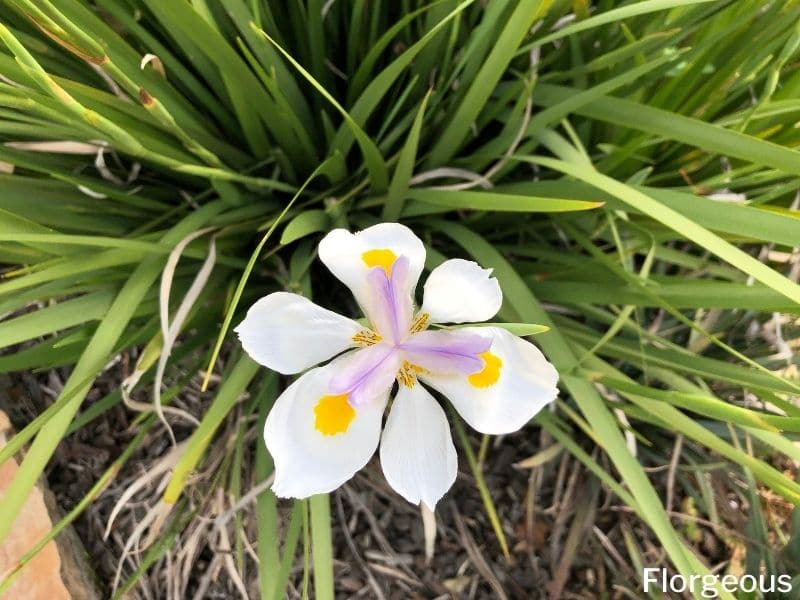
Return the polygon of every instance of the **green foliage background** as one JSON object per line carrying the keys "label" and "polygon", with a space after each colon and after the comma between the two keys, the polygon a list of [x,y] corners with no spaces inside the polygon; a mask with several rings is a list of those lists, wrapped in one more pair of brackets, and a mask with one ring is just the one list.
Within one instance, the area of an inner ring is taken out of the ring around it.
{"label": "green foliage background", "polygon": [[[204,495],[222,487],[238,498],[272,472],[264,447],[245,443],[246,422],[214,481],[189,481],[214,444],[228,443],[213,436],[246,390],[244,415],[265,415],[281,384],[231,345],[230,327],[253,300],[275,289],[292,289],[349,310],[340,292],[318,282],[314,250],[320,234],[334,227],[361,228],[381,220],[402,220],[427,241],[430,267],[449,256],[467,255],[494,269],[505,292],[501,320],[550,326],[536,340],[561,373],[563,393],[555,411],[540,414],[531,428],[542,427],[589,469],[653,531],[676,570],[688,575],[708,570],[666,512],[663,497],[641,465],[669,453],[677,433],[685,437],[680,483],[712,521],[714,496],[692,468],[713,460],[748,483],[737,491],[751,507],[753,545],[748,550],[748,568],[797,568],[797,536],[786,538],[786,553],[772,547],[757,489],[768,489],[795,506],[800,500],[799,483],[773,465],[776,455],[800,461],[797,358],[748,335],[748,328],[766,328],[775,313],[800,313],[798,277],[799,214],[800,2],[758,0],[518,1],[316,0],[5,0],[0,5],[0,261],[8,266],[0,285],[0,371],[43,370],[75,365],[59,398],[0,451],[3,461],[32,441],[17,478],[0,502],[0,539],[61,440],[123,400],[120,388],[82,410],[83,400],[109,362],[121,355],[138,356],[139,390],[152,386],[164,345],[159,300],[164,279],[170,282],[169,319],[188,295],[187,315],[164,371],[171,386],[162,393],[165,406],[211,364],[211,401],[175,467],[161,503],[165,517],[139,570],[120,585],[119,595],[168,549],[193,515],[185,498],[188,484]],[[281,545],[275,497],[265,491],[257,501],[262,596],[281,596],[299,538],[312,550],[315,598],[333,597],[330,519],[327,496],[298,503]],[[76,518],[115,476],[159,418],[144,411],[136,438],[81,504],[52,533]],[[188,293],[214,238],[215,267],[195,299]],[[174,271],[164,266],[177,244],[203,229],[185,248]],[[487,512],[494,514],[490,490],[484,490]],[[610,460],[597,460],[596,445]]]}

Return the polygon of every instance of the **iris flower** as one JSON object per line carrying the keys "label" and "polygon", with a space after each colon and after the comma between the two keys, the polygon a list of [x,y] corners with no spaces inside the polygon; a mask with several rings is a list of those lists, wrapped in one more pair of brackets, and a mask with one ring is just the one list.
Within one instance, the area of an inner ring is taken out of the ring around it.
{"label": "iris flower", "polygon": [[[534,345],[497,326],[430,328],[434,325],[474,323],[490,320],[501,307],[502,294],[497,280],[475,262],[459,259],[447,260],[433,270],[425,283],[422,305],[416,309],[413,296],[425,262],[424,244],[404,225],[384,222],[354,234],[342,229],[332,230],[319,244],[319,257],[332,273],[353,292],[370,325],[366,326],[319,306],[304,297],[288,292],[275,292],[255,302],[236,331],[246,352],[259,363],[284,375],[305,372],[278,397],[265,423],[265,442],[276,466],[273,490],[277,496],[302,498],[336,489],[366,465],[380,444],[380,462],[387,482],[409,502],[433,508],[456,480],[457,458],[445,412],[426,387],[445,395],[468,425],[485,434],[506,434],[518,430],[557,395],[557,372]],[[381,422],[396,380],[398,386],[384,427]],[[331,359],[326,365],[308,369]]]}

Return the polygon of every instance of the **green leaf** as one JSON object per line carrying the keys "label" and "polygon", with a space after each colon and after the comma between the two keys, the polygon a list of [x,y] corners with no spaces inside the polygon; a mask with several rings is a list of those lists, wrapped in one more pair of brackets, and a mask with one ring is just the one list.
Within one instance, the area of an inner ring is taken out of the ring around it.
{"label": "green leaf", "polygon": [[[755,164],[769,166],[793,175],[800,175],[800,152],[771,142],[724,128],[717,125],[630,100],[612,97],[601,97],[574,109],[578,114],[624,127],[650,133],[667,139],[674,140],[718,154],[738,158]],[[535,89],[533,98],[535,103],[546,106],[554,106],[569,100],[581,91],[573,88],[540,83]]]}
{"label": "green leaf", "polygon": [[405,214],[409,216],[442,212],[438,207],[456,210],[477,210],[507,212],[534,212],[538,213],[582,211],[596,209],[604,204],[597,202],[521,195],[490,192],[437,190],[432,188],[410,188],[405,196],[418,202],[406,207]]}
{"label": "green leaf", "polygon": [[483,323],[478,323],[470,324],[471,327],[498,327],[504,329],[517,336],[524,337],[545,333],[551,329],[545,325],[526,323],[487,322]]}
{"label": "green leaf", "polygon": [[20,342],[61,331],[86,322],[104,317],[111,306],[114,294],[109,290],[85,295],[71,300],[67,300],[39,310],[0,322],[0,339],[4,346],[11,346]]}
{"label": "green leaf", "polygon": [[531,44],[520,49],[519,54],[527,52],[532,49],[575,34],[580,32],[611,23],[627,19],[644,14],[697,4],[717,1],[715,0],[642,0],[635,3],[605,11],[588,18],[570,24],[549,35],[540,38]]}
{"label": "green leaf", "polygon": [[407,195],[417,154],[421,129],[426,107],[432,91],[430,89],[423,99],[418,110],[405,143],[400,153],[399,159],[388,190],[383,211],[383,220],[391,222],[397,220],[402,212],[403,202]]}
{"label": "green leaf", "polygon": [[[421,38],[407,49],[398,57],[373,78],[371,82],[353,105],[349,113],[355,123],[363,126],[393,84],[397,81],[401,74],[412,62],[417,55],[435,38],[437,34],[470,5],[476,0],[464,0],[455,7],[446,17],[442,19]],[[332,149],[346,155],[352,143],[352,128],[349,124],[338,130],[331,144]]]}
{"label": "green leaf", "polygon": [[310,497],[308,501],[310,512],[311,538],[313,558],[315,598],[321,600],[333,600],[335,593],[333,570],[333,556],[330,509],[330,499],[328,494],[319,494]]}
{"label": "green leaf", "polygon": [[291,220],[284,229],[280,241],[280,245],[287,245],[314,233],[327,230],[330,224],[330,218],[324,210],[306,210],[300,213]]}
{"label": "green leaf", "polygon": [[367,169],[369,173],[373,191],[379,193],[386,190],[388,183],[388,170],[384,159],[379,149],[359,125],[327,90],[301,65],[285,50],[263,31],[252,25],[254,29],[275,45],[279,51],[303,76],[342,116],[356,139],[363,154]]}
{"label": "green leaf", "polygon": [[678,232],[769,287],[782,294],[794,303],[800,303],[800,286],[788,279],[754,258],[673,209],[630,187],[592,169],[581,168],[566,162],[545,157],[516,157],[520,160],[537,164],[554,169],[586,182],[613,195],[624,202]]}
{"label": "green leaf", "polygon": [[513,58],[520,44],[528,33],[534,22],[545,14],[553,0],[519,0],[502,31],[498,33],[492,49],[476,76],[469,83],[470,87],[453,114],[449,118],[445,129],[438,137],[428,157],[426,164],[435,166],[444,165],[454,156],[467,136],[470,127],[486,104],[506,68]]}
{"label": "green leaf", "polygon": [[[648,186],[632,185],[631,187],[668,206],[706,228],[740,238],[774,242],[792,247],[800,243],[798,231],[800,216],[795,212],[771,208],[719,202],[702,196],[685,192]],[[638,215],[648,216],[635,206],[620,200],[606,191],[580,181],[561,180],[530,183],[514,183],[496,187],[496,192],[529,194],[547,197],[562,195],[573,195],[588,200],[605,202],[608,209],[623,210]]]}

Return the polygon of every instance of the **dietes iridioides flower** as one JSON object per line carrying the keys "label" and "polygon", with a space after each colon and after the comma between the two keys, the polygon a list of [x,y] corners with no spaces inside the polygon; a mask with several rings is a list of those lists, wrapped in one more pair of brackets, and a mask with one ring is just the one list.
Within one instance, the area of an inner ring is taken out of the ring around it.
{"label": "dietes iridioides flower", "polygon": [[[383,223],[354,234],[340,228],[329,233],[319,244],[319,257],[338,279],[350,288],[369,321],[369,327],[321,307],[294,293],[275,292],[257,301],[236,329],[244,349],[259,363],[283,374],[295,374],[335,357],[325,365],[308,370],[281,394],[268,416],[264,436],[275,465],[274,491],[278,496],[301,498],[335,489],[364,467],[380,444],[380,462],[388,483],[412,504],[425,503],[431,510],[454,482],[457,474],[457,457],[445,413],[425,385],[445,395],[468,424],[483,434],[506,434],[518,430],[557,395],[557,372],[534,345],[496,326],[429,329],[430,325],[475,323],[491,319],[501,307],[502,295],[497,279],[473,261],[449,259],[433,270],[425,283],[422,307],[414,307],[414,292],[425,262],[425,250],[421,240],[402,224]],[[396,379],[397,391],[381,434],[382,418]]]}

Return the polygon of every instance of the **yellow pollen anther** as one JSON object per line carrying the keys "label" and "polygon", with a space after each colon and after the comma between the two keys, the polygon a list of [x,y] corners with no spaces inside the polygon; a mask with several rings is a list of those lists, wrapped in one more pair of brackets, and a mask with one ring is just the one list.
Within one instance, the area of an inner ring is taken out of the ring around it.
{"label": "yellow pollen anther", "polygon": [[410,328],[410,333],[417,333],[423,330],[427,327],[430,316],[428,313],[420,313],[416,318],[412,324]]}
{"label": "yellow pollen anther", "polygon": [[404,361],[403,365],[398,373],[397,378],[400,384],[410,388],[414,386],[417,374],[424,372],[426,370],[419,366],[406,361]]}
{"label": "yellow pollen anther", "polygon": [[362,259],[366,266],[371,268],[377,266],[382,268],[386,274],[388,279],[391,275],[392,266],[397,258],[393,251],[383,248],[385,249],[374,249],[366,251],[362,255]]}
{"label": "yellow pollen anther", "polygon": [[489,352],[485,352],[478,355],[484,360],[484,366],[482,370],[468,376],[468,383],[474,387],[481,388],[489,387],[494,384],[499,380],[502,361],[499,357]]}
{"label": "yellow pollen anther", "polygon": [[315,420],[315,428],[324,435],[331,436],[346,432],[355,415],[355,411],[348,401],[348,394],[342,394],[340,395],[331,395],[323,396],[317,403],[314,408]]}
{"label": "yellow pollen anther", "polygon": [[373,331],[368,329],[364,329],[355,334],[351,339],[357,344],[363,346],[370,346],[378,343],[383,340],[380,335]]}

